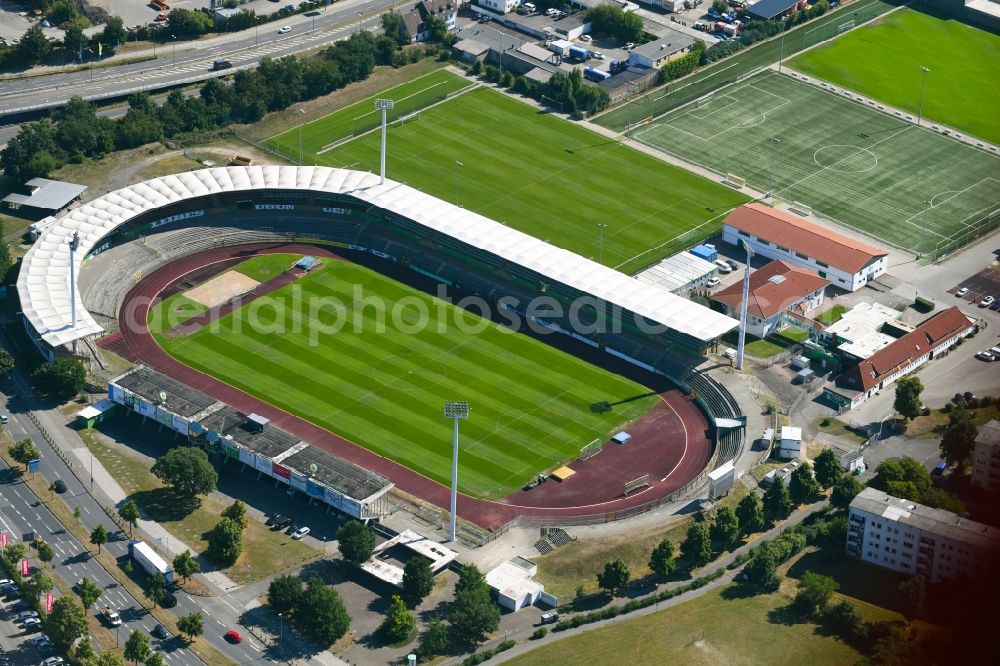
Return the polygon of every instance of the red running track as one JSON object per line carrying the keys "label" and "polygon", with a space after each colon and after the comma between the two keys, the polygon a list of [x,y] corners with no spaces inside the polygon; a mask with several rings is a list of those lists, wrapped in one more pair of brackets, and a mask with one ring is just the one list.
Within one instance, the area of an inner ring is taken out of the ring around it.
{"label": "red running track", "polygon": [[[683,487],[700,473],[711,455],[711,443],[706,434],[707,421],[691,399],[674,390],[661,394],[661,403],[628,429],[633,438],[626,446],[608,443],[601,454],[583,463],[571,463],[577,474],[563,483],[550,481],[530,491],[519,491],[500,501],[489,501],[462,495],[457,507],[462,518],[492,530],[520,515],[555,517],[599,514],[632,508],[662,498]],[[450,488],[303,419],[279,409],[239,389],[189,367],[167,354],[155,341],[146,326],[149,305],[163,292],[191,273],[204,274],[207,266],[223,267],[257,254],[297,253],[340,258],[326,248],[305,244],[257,244],[216,248],[188,256],[152,272],[127,294],[120,312],[120,331],[102,340],[100,344],[131,360],[148,366],[241,411],[262,414],[279,427],[333,455],[387,477],[401,490],[446,509],[450,502]],[[623,497],[623,482],[648,472],[652,475],[651,486]]]}

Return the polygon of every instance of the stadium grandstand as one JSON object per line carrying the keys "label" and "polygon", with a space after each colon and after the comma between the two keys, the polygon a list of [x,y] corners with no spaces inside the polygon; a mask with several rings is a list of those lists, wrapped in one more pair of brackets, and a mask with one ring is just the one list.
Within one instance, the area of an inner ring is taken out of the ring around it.
{"label": "stadium grandstand", "polygon": [[335,509],[359,519],[378,518],[388,513],[390,508],[388,494],[393,484],[383,477],[332,455],[280,429],[259,415],[243,413],[173,379],[144,366],[140,366],[108,383],[109,398],[125,408],[125,414],[135,413],[159,427],[168,429],[214,455],[224,464],[229,461],[242,463],[256,472]]}
{"label": "stadium grandstand", "polygon": [[[647,368],[688,358],[694,364],[725,333],[737,326],[736,320],[506,226],[408,187],[367,173],[323,167],[255,166],[213,168],[161,177],[108,193],[61,216],[39,239],[24,257],[17,285],[27,332],[45,358],[52,360],[58,350],[105,332],[70,283],[86,260],[135,239],[145,242],[165,231],[220,225],[261,238],[316,243],[369,254],[407,267],[442,284],[479,295],[512,310],[544,295],[566,306],[586,304],[572,311],[574,327],[566,317],[535,321]],[[198,243],[220,242],[208,231],[180,236],[191,242],[158,249],[150,242],[146,253],[166,263]],[[101,307],[106,319],[114,316],[115,302]],[[132,284],[142,276],[138,270],[125,280]],[[70,250],[73,237],[79,238],[75,252]]]}

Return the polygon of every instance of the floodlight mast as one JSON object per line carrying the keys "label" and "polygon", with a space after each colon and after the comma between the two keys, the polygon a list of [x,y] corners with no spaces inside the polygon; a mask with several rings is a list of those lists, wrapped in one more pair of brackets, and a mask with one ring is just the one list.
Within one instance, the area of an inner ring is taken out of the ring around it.
{"label": "floodlight mast", "polygon": [[746,265],[743,279],[739,334],[736,366],[739,371],[743,369],[748,308],[750,275],[751,269],[751,262],[754,252],[749,243],[744,240],[742,243],[746,252]]}
{"label": "floodlight mast", "polygon": [[382,114],[381,137],[380,170],[380,184],[385,184],[386,160],[386,143],[387,121],[387,112],[392,109],[394,105],[394,101],[389,99],[376,99],[375,104],[376,108],[381,110]]}
{"label": "floodlight mast", "polygon": [[[75,232],[69,242],[70,258],[69,267],[70,265],[70,290],[71,312],[71,329],[75,332],[77,321],[75,296],[76,292],[75,277],[75,253],[79,246],[79,232]],[[77,340],[74,338],[72,342],[72,350],[75,355],[77,351]]]}
{"label": "floodlight mast", "polygon": [[450,503],[450,541],[455,543],[456,537],[457,495],[458,460],[458,420],[468,418],[470,411],[468,401],[446,401],[444,407],[444,417],[453,420],[453,449],[452,472],[452,481]]}

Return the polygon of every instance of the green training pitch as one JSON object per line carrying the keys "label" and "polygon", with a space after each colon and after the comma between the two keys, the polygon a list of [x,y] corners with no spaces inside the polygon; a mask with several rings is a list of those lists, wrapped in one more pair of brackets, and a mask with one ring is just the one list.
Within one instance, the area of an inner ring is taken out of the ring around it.
{"label": "green training pitch", "polygon": [[715,93],[711,98],[688,106],[635,133],[635,138],[693,163],[746,178],[748,184],[762,192],[768,191],[773,166],[773,193],[778,199],[805,204],[815,211],[898,247],[939,256],[976,238],[987,230],[1000,202],[1000,158],[789,77],[769,72]]}
{"label": "green training pitch", "polygon": [[791,67],[811,76],[823,79],[914,114],[918,112],[922,74],[921,67],[929,67],[925,82],[923,116],[994,143],[1000,143],[1000,96],[997,92],[996,74],[1000,69],[1000,36],[965,24],[953,18],[943,17],[902,8],[869,26],[845,34],[827,44],[798,56],[788,63]]}
{"label": "green training pitch", "polygon": [[[601,258],[601,224],[607,225],[603,237],[603,262],[631,273],[720,229],[719,217],[748,199],[737,192],[673,166],[490,89],[478,88],[420,112],[418,117],[391,126],[388,132],[387,176],[584,256]],[[378,172],[380,135],[374,132],[307,159],[319,164]],[[319,142],[307,145],[310,153],[322,148]]]}
{"label": "green training pitch", "polygon": [[294,128],[267,139],[265,144],[283,154],[296,157],[299,153],[300,137],[305,155],[310,157],[305,163],[310,163],[313,155],[346,138],[378,127],[381,122],[381,111],[375,108],[375,99],[389,99],[394,101],[394,107],[386,113],[388,121],[395,121],[443,99],[473,84],[468,80],[443,69],[439,69],[350,105],[302,126]]}
{"label": "green training pitch", "polygon": [[[347,262],[331,261],[316,271],[187,336],[168,339],[151,327],[164,321],[151,311],[150,326],[165,351],[187,364],[447,485],[451,468],[451,424],[441,414],[445,400],[464,399],[470,402],[471,417],[461,425],[460,490],[471,495],[495,499],[507,496],[537,474],[576,457],[581,448],[645,414],[659,399],[646,388],[522,334],[518,334],[365,268]],[[603,402],[613,405],[611,412],[592,411],[590,405]]]}

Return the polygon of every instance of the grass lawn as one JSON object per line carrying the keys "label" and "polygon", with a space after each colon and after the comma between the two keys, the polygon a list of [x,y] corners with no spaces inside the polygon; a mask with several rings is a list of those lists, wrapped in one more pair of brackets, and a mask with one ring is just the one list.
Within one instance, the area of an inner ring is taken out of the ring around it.
{"label": "grass lawn", "polygon": [[766,192],[771,184],[778,199],[801,202],[826,216],[897,247],[936,256],[977,238],[983,216],[1000,202],[1000,158],[947,137],[775,72],[766,72],[717,93],[710,102],[673,112],[633,133],[634,138],[693,163],[746,178],[751,187]]}
{"label": "grass lawn", "polygon": [[[461,426],[460,489],[475,496],[505,497],[540,472],[576,457],[580,448],[597,438],[604,438],[647,412],[658,398],[646,388],[526,336],[519,335],[363,267],[334,260],[301,279],[188,336],[159,341],[167,352],[186,363],[447,485],[451,478],[451,424],[441,417],[441,404],[459,394],[471,403],[472,416]],[[614,406],[610,411],[592,411],[591,405],[607,402]],[[299,299],[291,300],[293,290],[301,290]]]}
{"label": "grass lawn", "polygon": [[197,315],[204,313],[207,309],[204,305],[188,298],[182,294],[175,294],[154,304],[149,311],[149,326],[151,330],[161,333],[170,329]]}
{"label": "grass lawn", "polygon": [[759,358],[766,358],[780,353],[792,345],[799,343],[808,338],[808,332],[796,327],[789,327],[764,339],[756,339],[746,344],[746,353]]}
{"label": "grass lawn", "polygon": [[820,431],[858,444],[865,442],[867,438],[853,430],[851,430],[847,424],[837,419],[828,417],[814,419],[812,426]]}
{"label": "grass lawn", "polygon": [[[915,438],[938,438],[942,435],[950,420],[949,414],[939,409],[935,409],[927,416],[919,416],[907,424],[906,432],[907,436]],[[992,405],[991,406],[972,410],[974,424],[978,427],[994,419],[1000,418],[1000,406]]]}
{"label": "grass lawn", "polygon": [[265,254],[242,261],[232,269],[256,280],[263,282],[279,275],[292,266],[294,262],[301,258],[302,254]]}
{"label": "grass lawn", "polygon": [[856,663],[864,656],[835,637],[824,636],[813,622],[785,623],[776,619],[791,599],[780,593],[743,597],[726,593],[734,586],[728,586],[674,607],[558,641],[507,662],[519,666],[543,666],[567,662],[567,655],[586,655],[586,663],[597,665],[659,666],[663,664],[674,664],[715,666],[719,664],[809,664],[813,666]]}
{"label": "grass lawn", "polygon": [[834,324],[839,320],[848,309],[846,306],[840,305],[834,305],[833,307],[817,316],[816,319],[827,326]]}
{"label": "grass lawn", "polygon": [[[199,554],[208,548],[205,536],[217,523],[226,504],[212,497],[202,497],[198,507],[189,512],[183,507],[179,507],[172,493],[150,472],[148,463],[120,448],[109,446],[93,431],[84,430],[79,433],[89,449],[129,495],[140,507],[144,518],[156,521]],[[320,552],[301,541],[297,541],[281,532],[272,532],[260,522],[251,518],[243,534],[243,552],[235,564],[223,570],[230,578],[241,585],[270,576],[318,557]]]}
{"label": "grass lawn", "polygon": [[[381,111],[375,108],[376,97],[395,101],[393,107],[387,114],[387,121],[392,122],[444,99],[464,88],[475,85],[475,81],[455,74],[443,69],[437,69],[407,82],[385,90],[307,123],[301,130],[302,145],[309,162],[312,158],[312,154],[344,138],[376,128],[381,124]],[[287,155],[298,155],[300,135],[300,128],[296,127],[265,140],[267,145]]]}
{"label": "grass lawn", "polygon": [[994,143],[1000,143],[1000,97],[997,93],[995,73],[1000,70],[1000,35],[976,28],[955,18],[925,13],[907,8],[890,14],[861,29],[847,33],[820,47],[799,55],[789,62],[790,66],[809,75],[832,82],[914,114],[918,112],[922,74],[921,67],[929,68],[924,88],[923,115],[927,120],[940,122]]}
{"label": "grass lawn", "polygon": [[[748,200],[743,195],[551,115],[495,90],[480,87],[420,113],[420,118],[388,129],[387,176],[582,255],[597,259],[601,251],[601,224],[608,224],[603,236],[603,262],[631,273],[720,229],[719,217]],[[308,162],[378,172],[380,137],[376,131],[321,154],[315,153],[330,141],[326,133],[314,141],[304,140]]]}

